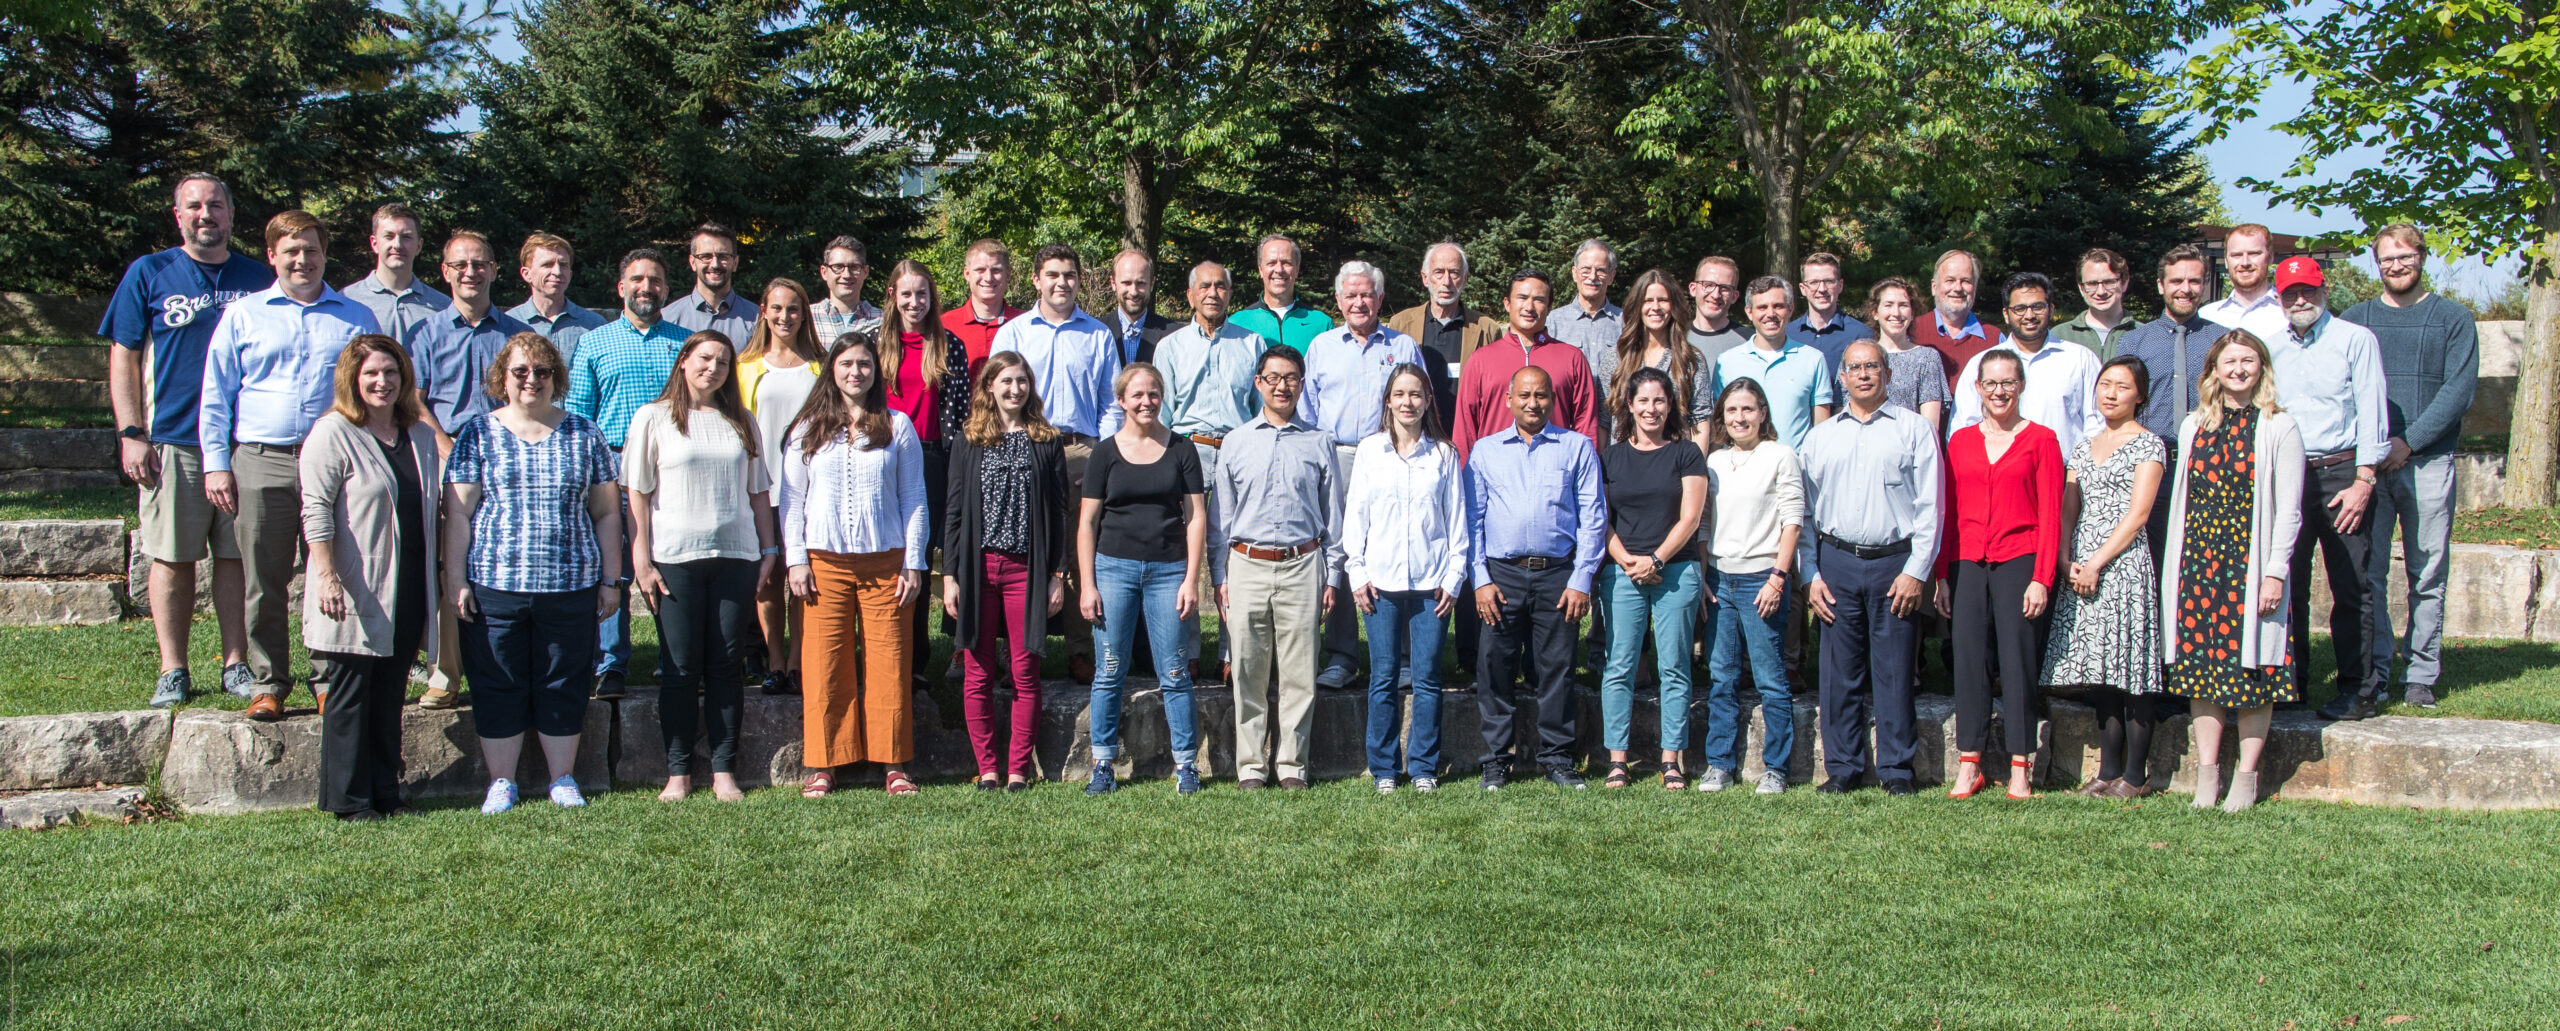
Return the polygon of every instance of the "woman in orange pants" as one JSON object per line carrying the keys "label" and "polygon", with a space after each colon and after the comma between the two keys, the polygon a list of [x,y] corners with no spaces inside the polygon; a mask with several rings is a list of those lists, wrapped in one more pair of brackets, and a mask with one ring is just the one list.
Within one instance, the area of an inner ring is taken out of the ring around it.
{"label": "woman in orange pants", "polygon": [[805,765],[814,771],[802,785],[803,797],[820,798],[833,790],[837,768],[859,762],[882,762],[889,794],[913,795],[918,788],[903,767],[914,756],[910,645],[905,629],[921,588],[928,534],[922,448],[908,417],[887,407],[873,344],[867,336],[847,334],[824,355],[825,379],[793,422],[782,462],[781,513],[791,592],[807,604],[801,647]]}

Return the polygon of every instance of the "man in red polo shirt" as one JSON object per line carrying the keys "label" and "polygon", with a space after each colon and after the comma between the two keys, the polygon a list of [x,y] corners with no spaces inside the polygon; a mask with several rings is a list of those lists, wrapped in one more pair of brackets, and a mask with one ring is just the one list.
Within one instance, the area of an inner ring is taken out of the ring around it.
{"label": "man in red polo shirt", "polygon": [[1515,420],[1507,406],[1511,377],[1525,366],[1534,365],[1548,371],[1554,387],[1554,411],[1550,421],[1598,442],[1596,386],[1587,360],[1578,348],[1547,335],[1544,324],[1552,305],[1552,283],[1545,272],[1525,267],[1513,275],[1505,303],[1508,317],[1505,336],[1476,349],[1464,362],[1456,396],[1453,440],[1463,461],[1479,438],[1510,430]]}
{"label": "man in red polo shirt", "polygon": [[1000,327],[1023,311],[1004,304],[1011,276],[1009,249],[1001,241],[981,238],[970,245],[964,256],[963,278],[968,293],[968,303],[945,311],[941,317],[944,327],[962,341],[968,357],[973,381],[977,367],[989,354],[993,338]]}
{"label": "man in red polo shirt", "polygon": [[1909,332],[1913,341],[1938,351],[1952,390],[1962,369],[1975,356],[2002,343],[2000,330],[1981,322],[1972,311],[1979,274],[1978,260],[1966,250],[1952,249],[1943,253],[1936,263],[1930,287],[1936,307],[1929,317],[1917,319]]}

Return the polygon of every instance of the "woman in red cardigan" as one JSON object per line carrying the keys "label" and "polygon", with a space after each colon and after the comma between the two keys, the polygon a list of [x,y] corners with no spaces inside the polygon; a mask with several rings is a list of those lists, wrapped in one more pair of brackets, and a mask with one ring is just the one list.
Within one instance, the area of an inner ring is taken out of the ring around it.
{"label": "woman in red cardigan", "polygon": [[2001,685],[2004,741],[2011,765],[2007,796],[2032,798],[2031,773],[2035,726],[2032,703],[2037,676],[2035,621],[2044,614],[2060,556],[2060,511],[2066,468],[2055,432],[2021,418],[2016,405],[2026,377],[2024,364],[2014,352],[1994,349],[1982,358],[1977,383],[1984,421],[1954,432],[1948,443],[1949,518],[1936,569],[1938,610],[1952,614],[1957,737],[1961,753],[1949,796],[1968,798],[1988,783],[1980,767],[1987,731],[1994,659]]}

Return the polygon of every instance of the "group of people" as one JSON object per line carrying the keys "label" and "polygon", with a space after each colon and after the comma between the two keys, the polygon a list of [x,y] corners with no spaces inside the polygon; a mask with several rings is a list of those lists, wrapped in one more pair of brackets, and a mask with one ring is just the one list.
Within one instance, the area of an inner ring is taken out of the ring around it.
{"label": "group of people", "polygon": [[[2376,243],[2386,294],[2333,318],[2317,262],[2272,257],[2263,227],[2231,231],[2231,295],[2204,305],[2211,265],[2191,246],[2161,257],[2159,319],[2128,319],[2129,263],[2093,249],[2077,271],[2082,314],[2056,326],[2057,285],[2033,272],[2000,283],[2005,329],[1975,317],[1976,259],[1948,251],[1928,291],[1896,277],[1872,286],[1866,322],[1842,310],[1841,261],[1814,254],[1793,283],[1710,256],[1686,283],[1657,268],[1611,304],[1618,255],[1598,239],[1573,254],[1569,300],[1534,267],[1510,275],[1500,318],[1467,307],[1465,250],[1438,243],[1422,259],[1423,303],[1387,317],[1387,273],[1355,260],[1334,275],[1335,318],[1298,297],[1301,249],[1276,234],[1254,248],[1260,297],[1239,307],[1234,272],[1212,260],[1186,272],[1187,321],[1155,314],[1153,264],[1136,251],[1114,256],[1104,314],[1083,309],[1087,270],[1072,247],[1045,245],[1027,262],[1032,308],[1010,308],[1014,255],[992,239],[968,247],[954,308],[922,262],[893,264],[872,305],[865,246],[838,236],[819,255],[820,292],[777,277],[752,301],[736,293],[737,235],[707,223],[686,239],[693,290],[672,299],[673,259],[647,247],[619,257],[612,319],[568,302],[572,245],[538,232],[518,248],[528,302],[495,311],[496,246],[466,229],[442,243],[442,292],[419,279],[420,219],[398,203],[372,214],[368,275],[329,287],[324,226],[299,210],[267,222],[264,263],[230,250],[231,196],[218,178],[192,174],[175,190],[180,246],[136,260],[105,317],[124,470],[138,483],[154,613],[191,613],[197,561],[212,558],[225,687],[274,720],[291,690],[285,598],[306,545],[303,633],[325,726],[320,808],[354,820],[400,811],[399,718],[414,658],[433,668],[422,707],[452,707],[466,682],[490,780],[484,813],[514,806],[525,733],[534,733],[556,805],[584,804],[571,768],[589,700],[623,695],[632,602],[655,613],[668,800],[691,794],[704,750],[715,796],[731,799],[744,688],[802,696],[806,797],[826,796],[853,764],[879,763],[887,792],[915,794],[912,697],[932,609],[950,633],[980,790],[1027,789],[1049,638],[1090,685],[1091,794],[1114,791],[1130,670],[1155,674],[1182,795],[1200,791],[1197,679],[1234,684],[1238,787],[1304,788],[1315,691],[1368,677],[1367,771],[1381,793],[1440,786],[1444,635],[1475,680],[1482,787],[1503,788],[1523,754],[1547,781],[1581,789],[1572,666],[1589,615],[1610,787],[1632,784],[1637,682],[1659,684],[1660,785],[1721,791],[1744,778],[1749,698],[1765,724],[1755,791],[1786,791],[1810,637],[1828,791],[1914,791],[1914,694],[1923,636],[1947,641],[1962,754],[1950,794],[1974,795],[2006,756],[2008,795],[2029,796],[2038,688],[2084,692],[2100,711],[2103,764],[2084,792],[2129,799],[2158,789],[2146,758],[2159,700],[2184,696],[2195,716],[2199,805],[2249,806],[2271,706],[2299,698],[2310,548],[2326,549],[2342,687],[2333,718],[2371,715],[2402,649],[2379,595],[2395,526],[2412,569],[2406,700],[2432,703],[2451,503],[2451,449],[2477,368],[2469,316],[2421,285],[2422,236],[2394,225]],[[182,615],[159,619],[161,706],[193,694]],[[1692,661],[1707,665],[1704,735],[1692,733]],[[2241,732],[2226,792],[2220,751],[2225,720]],[[1213,606],[1221,627],[1213,660],[1197,617]]]}

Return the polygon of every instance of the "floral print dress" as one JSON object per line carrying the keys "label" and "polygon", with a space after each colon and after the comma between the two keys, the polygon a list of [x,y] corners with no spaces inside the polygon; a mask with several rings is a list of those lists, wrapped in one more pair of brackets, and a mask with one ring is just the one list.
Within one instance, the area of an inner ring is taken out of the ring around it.
{"label": "floral print dress", "polygon": [[2290,662],[2252,668],[2241,666],[2242,636],[2256,620],[2256,585],[2246,583],[2251,541],[2256,430],[2262,414],[2253,406],[2226,408],[2220,428],[2196,434],[2187,467],[2188,482],[2177,608],[2170,631],[2176,639],[2175,661],[2168,667],[2171,692],[2237,710],[2294,700]]}
{"label": "floral print dress", "polygon": [[[2058,583],[2042,680],[2047,685],[2103,685],[2133,694],[2155,694],[2162,690],[2159,638],[2159,590],[2145,530],[2100,573],[2097,594],[2084,598],[2072,589],[2067,578]],[[2067,464],[2081,491],[2081,512],[2069,553],[2075,563],[2099,552],[2132,507],[2136,476],[2141,464],[2166,462],[2166,447],[2158,436],[2141,431],[2116,448],[2103,463],[2092,461],[2092,440],[2079,442]]]}

